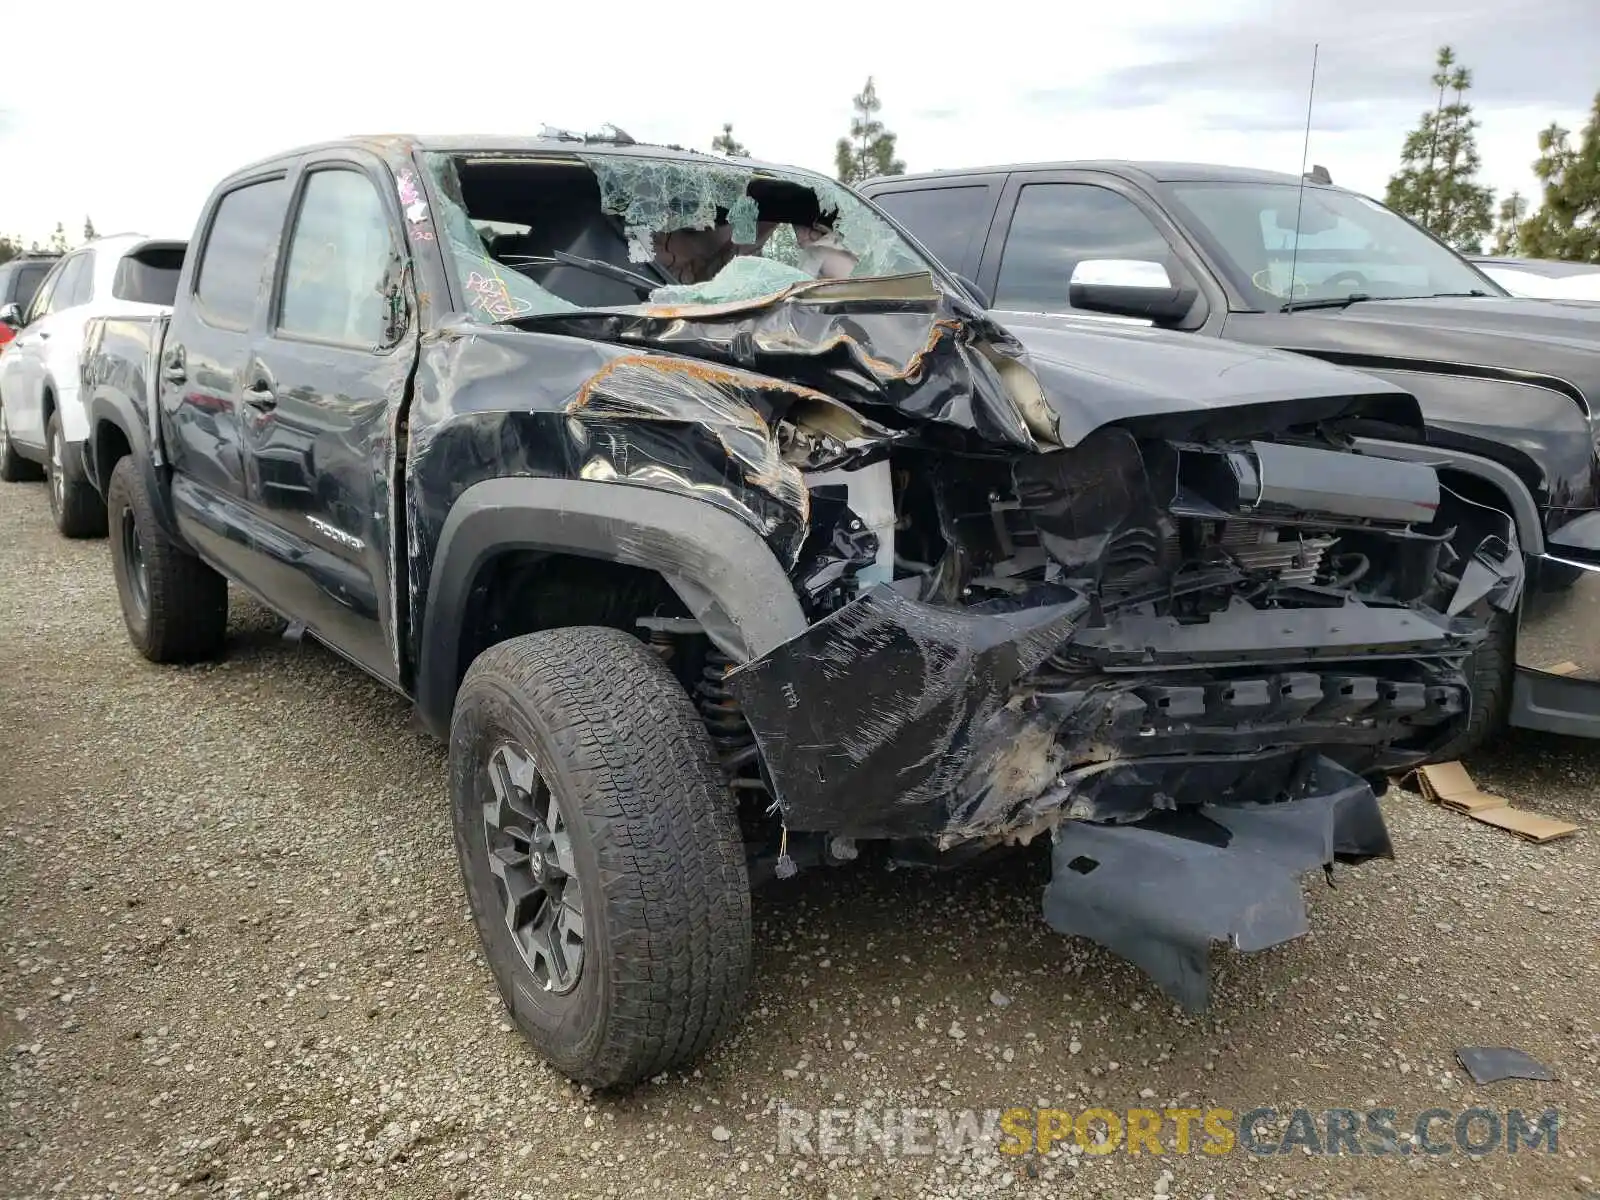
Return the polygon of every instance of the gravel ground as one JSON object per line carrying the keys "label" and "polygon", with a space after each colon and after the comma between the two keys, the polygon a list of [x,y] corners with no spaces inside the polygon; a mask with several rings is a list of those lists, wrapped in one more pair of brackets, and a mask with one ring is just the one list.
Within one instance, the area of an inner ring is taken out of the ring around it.
{"label": "gravel ground", "polygon": [[[1312,936],[1254,957],[1217,953],[1217,1004],[1206,1019],[1181,1017],[1136,971],[1086,943],[1053,935],[1038,918],[1039,860],[937,876],[852,870],[803,876],[757,896],[757,985],[737,1034],[689,1077],[662,1077],[623,1099],[587,1096],[543,1066],[506,1023],[464,908],[448,827],[443,750],[411,727],[406,704],[317,647],[286,644],[263,611],[236,599],[226,662],[167,670],[140,661],[125,642],[104,542],[64,542],[50,529],[42,486],[0,486],[0,1052],[4,1054],[0,1195],[453,1196],[863,1196],[1011,1194],[1106,1196],[1600,1196],[1600,839],[1592,832],[1539,848],[1394,791],[1384,801],[1399,857],[1340,872],[1336,891],[1311,880]],[[777,1107],[1096,1105],[1394,1107],[1405,1120],[1428,1107],[1561,1110],[1558,1152],[1361,1158],[1087,1154],[1011,1157],[989,1152],[828,1159],[779,1151]],[[1531,809],[1592,823],[1600,747],[1511,736],[1472,765],[1481,781]],[[1552,1067],[1556,1082],[1473,1085],[1452,1059],[1459,1045],[1518,1045]]]}

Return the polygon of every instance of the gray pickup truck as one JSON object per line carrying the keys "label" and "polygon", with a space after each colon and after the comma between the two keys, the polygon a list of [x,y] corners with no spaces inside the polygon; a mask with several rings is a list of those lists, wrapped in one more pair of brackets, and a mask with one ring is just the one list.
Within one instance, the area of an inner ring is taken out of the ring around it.
{"label": "gray pickup truck", "polygon": [[489,965],[518,1026],[561,1071],[593,1085],[622,1085],[692,1061],[737,1017],[751,967],[750,882],[861,860],[948,865],[1034,839],[1051,844],[1045,918],[1129,957],[1190,1008],[1206,1004],[1212,942],[1258,950],[1306,931],[1300,874],[1391,851],[1374,788],[1458,735],[1474,704],[1462,664],[1523,587],[1515,526],[1457,496],[1432,466],[1357,452],[1361,437],[1414,447],[1424,432],[1416,400],[1395,385],[1303,358],[1140,329],[1013,331],[984,317],[950,276],[850,190],[808,172],[604,139],[557,135],[523,140],[356,139],[290,152],[230,175],[203,209],[169,320],[102,320],[90,328],[82,383],[92,422],[91,473],[107,495],[115,576],[131,641],[158,663],[222,654],[231,585],[414,701],[423,724],[449,742],[449,787],[462,874]]}

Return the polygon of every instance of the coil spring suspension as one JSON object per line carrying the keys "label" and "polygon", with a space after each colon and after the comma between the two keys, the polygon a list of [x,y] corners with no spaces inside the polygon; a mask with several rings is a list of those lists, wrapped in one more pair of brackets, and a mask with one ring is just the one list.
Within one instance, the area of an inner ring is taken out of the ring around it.
{"label": "coil spring suspension", "polygon": [[713,645],[707,651],[700,681],[696,688],[696,703],[730,784],[737,789],[766,792],[766,786],[760,775],[757,752],[754,736],[726,682],[726,676],[733,668],[733,662],[725,653]]}

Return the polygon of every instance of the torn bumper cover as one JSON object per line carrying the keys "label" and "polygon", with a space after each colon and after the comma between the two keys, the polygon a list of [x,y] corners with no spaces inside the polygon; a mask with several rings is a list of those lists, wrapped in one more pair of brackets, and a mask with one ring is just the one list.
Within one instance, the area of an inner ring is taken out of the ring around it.
{"label": "torn bumper cover", "polygon": [[1053,879],[1044,891],[1044,918],[1058,933],[1083,935],[1137,965],[1189,1012],[1203,1011],[1209,1000],[1209,953],[1213,942],[1227,942],[1240,951],[1261,950],[1304,935],[1309,930],[1300,877],[1313,868],[1392,855],[1392,846],[1376,799],[1368,783],[1324,757],[1308,755],[1294,762],[1288,798],[1274,804],[1207,804],[1195,809],[1157,812],[1132,824],[1110,825],[1070,822],[1058,829],[1052,851]]}
{"label": "torn bumper cover", "polygon": [[[1260,610],[1238,602],[1197,623],[1136,612],[1107,618],[1085,594],[1058,584],[1022,597],[961,608],[925,603],[883,584],[727,678],[757,738],[787,828],[859,837],[928,838],[936,844],[1024,842],[1048,832],[1054,837],[1054,879],[1045,895],[1046,919],[1060,931],[1085,935],[1133,961],[1191,1010],[1207,1002],[1206,956],[1213,940],[1258,950],[1306,932],[1299,876],[1312,868],[1391,852],[1369,778],[1418,761],[1466,715],[1471,703],[1462,661],[1485,635],[1481,625],[1421,606],[1368,604],[1352,599],[1324,609]],[[1521,578],[1514,546],[1484,557],[1482,574],[1514,590]],[[1469,569],[1457,592],[1481,597],[1492,588]]]}
{"label": "torn bumper cover", "polygon": [[1423,739],[1465,714],[1471,702],[1460,661],[1483,636],[1481,629],[1427,610],[1346,603],[1334,608],[1264,612],[1237,605],[1200,624],[1134,614],[1101,626],[1088,625],[1091,602],[1068,587],[1044,588],[1028,607],[958,609],[917,601],[881,585],[727,678],[758,741],[788,828],[865,837],[931,837],[943,847],[974,839],[1024,840],[1065,820],[1133,823],[1154,810],[1199,804],[1201,798],[1279,799],[1260,766],[1288,750],[1314,748],[1358,772],[1380,773],[1421,759],[1422,750],[1394,748],[1395,741]]}

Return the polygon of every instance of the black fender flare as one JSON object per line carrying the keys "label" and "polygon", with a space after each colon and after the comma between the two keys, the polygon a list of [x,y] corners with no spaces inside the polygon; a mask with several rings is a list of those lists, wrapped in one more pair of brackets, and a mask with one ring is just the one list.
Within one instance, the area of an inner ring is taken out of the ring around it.
{"label": "black fender flare", "polygon": [[[105,439],[108,428],[117,428],[129,445],[131,454],[144,474],[157,516],[167,534],[182,544],[163,473],[155,464],[143,412],[127,396],[114,391],[102,390],[91,396],[88,405],[89,437],[86,447],[84,470],[92,485],[105,497],[109,487],[109,462]],[[107,468],[102,478],[102,464]]]}
{"label": "black fender flare", "polygon": [[483,565],[506,550],[539,550],[599,559],[656,571],[674,589],[714,642],[738,662],[749,662],[805,631],[808,624],[788,575],[760,533],[734,514],[692,497],[611,482],[534,477],[512,477],[482,481],[467,488],[450,508],[435,547],[421,619],[415,697],[421,723],[437,736],[447,736],[455,693],[466,664],[460,661],[463,626],[473,588]]}

